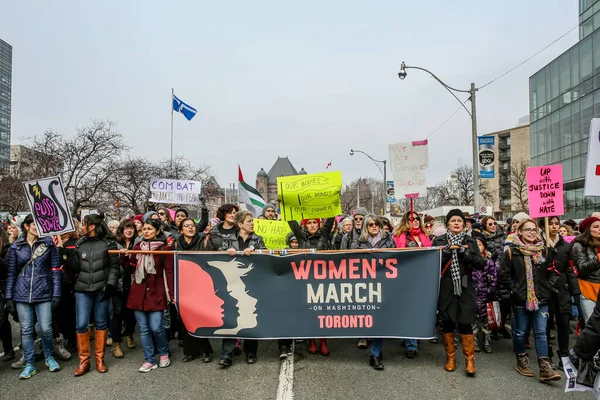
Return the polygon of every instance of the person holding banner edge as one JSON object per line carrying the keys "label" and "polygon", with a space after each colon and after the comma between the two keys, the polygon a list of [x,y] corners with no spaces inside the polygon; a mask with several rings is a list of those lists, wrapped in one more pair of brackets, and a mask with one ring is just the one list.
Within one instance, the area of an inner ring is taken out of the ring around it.
{"label": "person holding banner edge", "polygon": [[481,270],[486,266],[486,261],[481,254],[474,239],[464,233],[465,219],[462,210],[454,209],[448,212],[445,219],[447,233],[434,239],[432,246],[442,247],[442,269],[438,305],[438,310],[442,323],[442,334],[446,357],[445,371],[451,372],[455,370],[456,362],[456,345],[453,334],[458,326],[465,362],[465,373],[472,378],[476,374],[475,365],[473,325],[476,319],[476,294],[473,282],[472,273],[473,269]]}
{"label": "person holding banner edge", "polygon": [[[239,252],[243,252],[244,256],[249,256],[255,250],[260,250],[267,249],[261,236],[256,235],[254,232],[253,212],[245,211],[238,211],[234,216],[234,225],[238,228],[235,232],[224,237],[222,246],[220,250],[226,250],[230,256],[235,257]],[[237,339],[231,338],[222,340],[222,352],[219,364],[222,368],[227,368],[232,365],[233,354],[235,350]],[[245,339],[243,346],[246,357],[246,364],[254,364],[257,358],[258,340]],[[280,348],[282,342],[280,339]],[[291,346],[291,339],[289,341]]]}
{"label": "person holding banner edge", "polygon": [[[361,236],[359,237],[356,249],[370,249],[393,248],[397,248],[394,239],[390,233],[384,230],[382,219],[375,215],[370,214],[365,217],[362,226]],[[383,370],[385,366],[381,363],[382,355],[382,348],[383,338],[374,338],[371,342],[370,360],[368,364],[376,370]],[[416,339],[415,341],[415,348],[416,346]]]}

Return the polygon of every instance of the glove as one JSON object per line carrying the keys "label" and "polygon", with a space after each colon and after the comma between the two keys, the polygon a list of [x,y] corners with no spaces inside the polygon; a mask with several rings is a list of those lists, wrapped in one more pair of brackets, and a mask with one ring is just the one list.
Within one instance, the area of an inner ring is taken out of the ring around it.
{"label": "glove", "polygon": [[419,247],[417,243],[414,241],[410,241],[412,242],[409,242],[407,246],[408,248]]}
{"label": "glove", "polygon": [[496,292],[496,295],[499,300],[509,300],[510,298],[510,291],[506,289],[501,289]]}
{"label": "glove", "polygon": [[450,247],[451,247],[449,243],[444,246],[442,251],[446,254],[451,254],[452,249],[451,251]]}
{"label": "glove", "polygon": [[58,306],[60,302],[60,297],[53,297],[51,303],[52,311],[55,311]]}
{"label": "glove", "polygon": [[110,284],[106,284],[105,288],[103,290],[103,294],[100,300],[102,302],[109,300],[115,291],[115,290],[114,286]]}
{"label": "glove", "polygon": [[6,299],[6,308],[9,313],[14,317],[16,315],[16,311],[14,301],[11,299]]}

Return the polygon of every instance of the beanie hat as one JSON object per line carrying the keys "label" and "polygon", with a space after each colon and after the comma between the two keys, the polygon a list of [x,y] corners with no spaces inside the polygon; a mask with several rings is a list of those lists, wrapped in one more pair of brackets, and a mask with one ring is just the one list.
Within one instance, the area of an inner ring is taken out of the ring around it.
{"label": "beanie hat", "polygon": [[484,234],[480,232],[476,231],[473,231],[471,235],[471,237],[477,240],[481,241],[484,247],[487,248],[487,241]]}
{"label": "beanie hat", "polygon": [[269,209],[273,209],[275,212],[275,206],[273,204],[269,203],[268,203],[263,207],[262,212],[262,216],[264,216],[266,211]]}
{"label": "beanie hat", "polygon": [[572,219],[568,219],[570,220],[564,221],[564,224],[570,226],[573,230],[577,230],[577,223]]}
{"label": "beanie hat", "polygon": [[297,237],[292,233],[294,232],[291,232],[287,234],[286,238],[286,242],[289,248],[291,246],[291,242],[294,240],[295,240],[297,241]]}
{"label": "beanie hat", "polygon": [[423,220],[424,224],[426,224],[430,222],[434,222],[435,220],[436,219],[432,216],[428,215],[426,215]]}
{"label": "beanie hat", "polygon": [[445,221],[446,226],[451,218],[456,216],[460,217],[463,221],[464,224],[465,220],[465,217],[463,213],[460,209],[451,209],[446,216]]}
{"label": "beanie hat", "polygon": [[133,221],[136,221],[143,222],[143,214],[138,214],[133,217]]}
{"label": "beanie hat", "polygon": [[588,217],[581,221],[579,227],[580,225],[580,232],[584,233],[585,231],[589,229],[594,222],[600,222],[600,219],[595,217]]}
{"label": "beanie hat", "polygon": [[355,210],[354,215],[354,216],[359,215],[365,216],[369,214],[370,213],[366,210],[367,209],[363,207],[359,207]]}
{"label": "beanie hat", "polygon": [[22,234],[21,233],[21,227],[23,222],[25,218],[25,216],[21,215],[16,215],[10,219],[10,223],[18,230],[18,235]]}
{"label": "beanie hat", "polygon": [[142,218],[142,222],[146,223],[148,219],[149,220],[152,215],[157,215],[159,214],[155,211],[150,211],[145,214],[144,214]]}
{"label": "beanie hat", "polygon": [[304,226],[306,226],[307,222],[312,220],[316,220],[318,224],[319,228],[321,224],[321,219],[319,218],[307,218],[309,219],[304,219],[301,221],[301,225]]}
{"label": "beanie hat", "polygon": [[530,219],[530,217],[527,213],[523,212],[520,212],[513,216],[512,221],[517,220],[519,223],[523,221],[523,220]]}
{"label": "beanie hat", "polygon": [[433,230],[433,235],[437,237],[440,236],[444,235],[447,231],[445,227],[443,226],[439,226]]}
{"label": "beanie hat", "polygon": [[181,208],[175,210],[175,215],[180,212],[184,213],[186,218],[190,217],[189,216],[189,213],[187,209]]}

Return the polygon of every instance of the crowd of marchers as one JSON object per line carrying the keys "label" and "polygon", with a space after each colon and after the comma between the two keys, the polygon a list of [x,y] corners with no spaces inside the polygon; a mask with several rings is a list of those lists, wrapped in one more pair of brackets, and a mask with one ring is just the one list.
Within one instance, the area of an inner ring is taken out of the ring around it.
{"label": "crowd of marchers", "polygon": [[[254,232],[254,215],[235,204],[223,204],[212,219],[204,206],[199,221],[191,220],[188,210],[162,207],[118,221],[96,214],[86,215],[81,221],[74,215],[75,231],[52,237],[39,237],[32,215],[12,217],[0,226],[0,285],[5,299],[0,328],[0,336],[4,349],[0,362],[13,362],[11,366],[20,370],[20,379],[28,379],[37,373],[36,361],[43,359],[50,372],[60,371],[58,360],[67,360],[76,354],[80,361],[73,375],[82,377],[94,366],[99,373],[107,372],[106,347],[117,360],[137,346],[133,335],[138,329],[143,355],[140,373],[171,365],[170,348],[172,340],[183,347],[183,363],[198,359],[208,364],[214,357],[209,339],[192,337],[180,318],[174,300],[174,256],[167,254],[129,253],[133,250],[225,251],[232,256],[247,255],[266,248],[263,239]],[[452,373],[456,368],[458,342],[463,351],[465,374],[476,376],[475,352],[494,353],[494,340],[512,339],[517,373],[527,377],[535,376],[530,360],[531,347],[535,348],[540,382],[561,379],[562,357],[569,357],[573,364],[587,372],[581,383],[590,385],[600,367],[600,309],[597,304],[600,287],[600,213],[595,213],[576,224],[572,219],[562,223],[559,215],[536,221],[521,211],[502,225],[489,215],[476,219],[458,209],[451,210],[442,221],[408,211],[396,226],[387,218],[358,207],[348,215],[323,219],[316,218],[288,222],[291,230],[286,239],[289,249],[340,250],[434,247],[441,249],[440,282],[436,331],[432,343],[442,342],[446,355],[445,370]],[[223,338],[218,363],[220,368],[230,368],[236,355],[244,353],[247,365],[257,362],[259,341]],[[331,355],[326,338],[305,340],[278,339],[279,359],[284,360],[305,344],[309,354]],[[357,347],[369,350],[369,366],[383,371],[382,354],[383,339],[358,339]],[[420,340],[403,338],[407,359],[418,357]],[[20,323],[20,355],[15,353],[11,327],[14,322]],[[275,205],[267,204],[258,218],[278,219]],[[499,304],[501,318],[495,318],[489,310]],[[570,349],[570,339],[576,344]]]}

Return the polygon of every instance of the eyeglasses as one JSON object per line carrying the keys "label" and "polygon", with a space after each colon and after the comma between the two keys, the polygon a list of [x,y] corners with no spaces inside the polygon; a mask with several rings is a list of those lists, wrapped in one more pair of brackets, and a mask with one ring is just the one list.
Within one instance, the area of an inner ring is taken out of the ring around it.
{"label": "eyeglasses", "polygon": [[529,233],[536,232],[537,230],[537,228],[526,228],[521,230],[523,231],[521,232]]}
{"label": "eyeglasses", "polygon": [[362,221],[365,219],[362,217],[356,217],[355,216],[354,221]]}
{"label": "eyeglasses", "polygon": [[492,226],[497,225],[497,222],[492,222],[487,224],[488,226]]}
{"label": "eyeglasses", "polygon": [[165,215],[165,212],[158,212],[158,214],[162,216]]}
{"label": "eyeglasses", "polygon": [[376,222],[372,222],[367,224],[369,228],[370,227],[379,227],[379,224],[375,223]]}
{"label": "eyeglasses", "polygon": [[189,229],[191,228],[195,228],[195,225],[191,224],[186,224],[181,227],[183,228]]}

